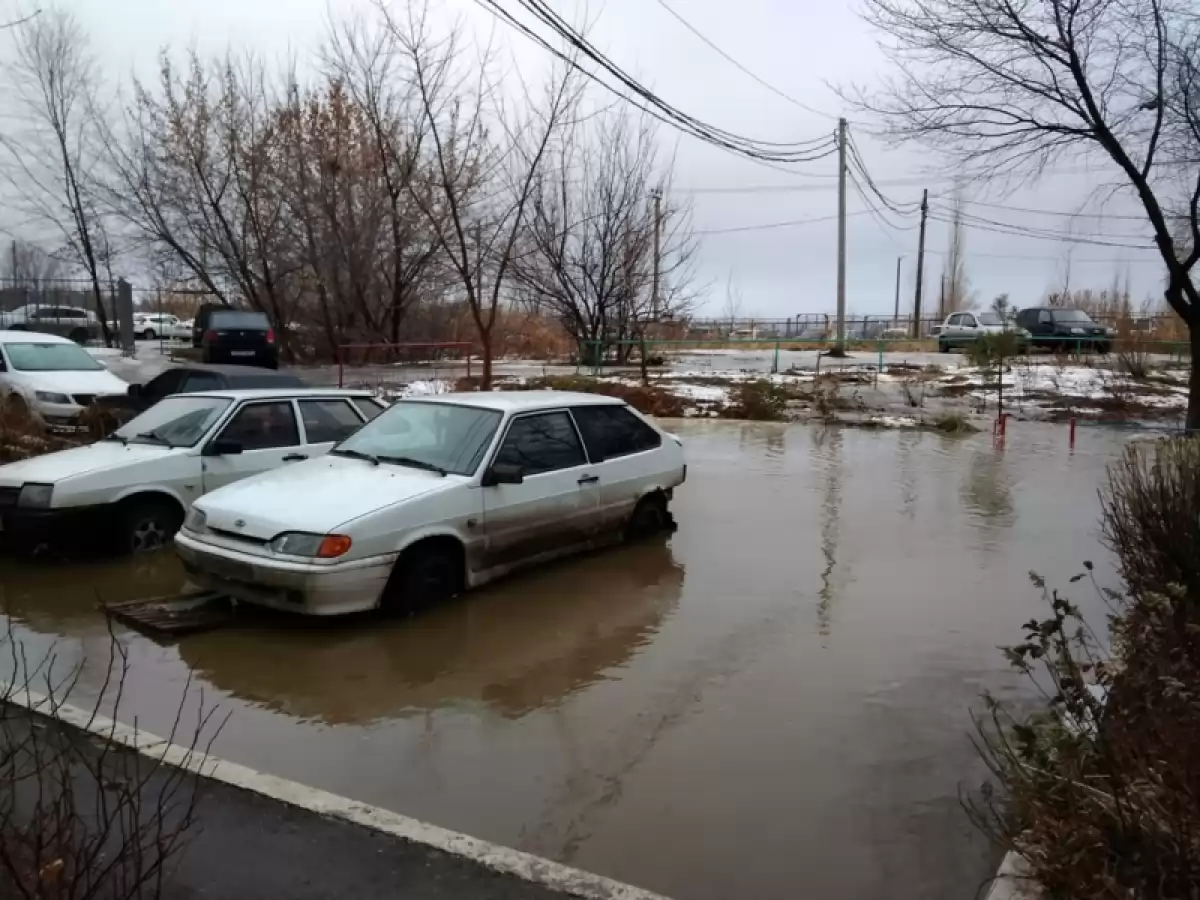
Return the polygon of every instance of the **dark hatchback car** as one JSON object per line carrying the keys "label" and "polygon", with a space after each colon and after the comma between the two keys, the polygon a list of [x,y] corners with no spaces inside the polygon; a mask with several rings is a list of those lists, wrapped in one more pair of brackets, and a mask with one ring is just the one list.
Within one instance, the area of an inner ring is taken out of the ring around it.
{"label": "dark hatchback car", "polygon": [[249,366],[193,364],[169,368],[145,384],[131,384],[126,396],[110,396],[96,398],[95,407],[112,411],[118,420],[123,421],[147,409],[166,397],[174,394],[231,389],[281,388],[304,387],[309,385],[292,373],[266,370]]}
{"label": "dark hatchback car", "polygon": [[277,369],[278,359],[275,333],[266,315],[260,312],[222,308],[209,311],[204,322],[200,343],[204,363],[229,363]]}
{"label": "dark hatchback car", "polygon": [[1092,350],[1105,354],[1111,349],[1113,336],[1111,330],[1097,323],[1083,310],[1043,307],[1022,309],[1017,315],[1016,324],[1030,333],[1030,345],[1058,351],[1081,351]]}

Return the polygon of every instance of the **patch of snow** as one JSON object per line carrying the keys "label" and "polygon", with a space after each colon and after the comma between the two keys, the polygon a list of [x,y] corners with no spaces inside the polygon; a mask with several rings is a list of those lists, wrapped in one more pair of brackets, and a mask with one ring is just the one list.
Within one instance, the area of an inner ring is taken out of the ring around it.
{"label": "patch of snow", "polygon": [[687,400],[714,403],[726,403],[729,398],[728,388],[720,386],[683,383],[671,383],[667,388],[673,395]]}
{"label": "patch of snow", "polygon": [[870,424],[890,428],[917,428],[919,423],[916,418],[909,416],[878,415],[868,417],[865,421]]}

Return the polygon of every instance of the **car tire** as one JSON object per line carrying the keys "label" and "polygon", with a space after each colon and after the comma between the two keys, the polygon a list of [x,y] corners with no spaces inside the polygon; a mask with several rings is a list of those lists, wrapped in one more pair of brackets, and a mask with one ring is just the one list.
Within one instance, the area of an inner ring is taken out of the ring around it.
{"label": "car tire", "polygon": [[642,498],[636,506],[627,523],[624,536],[626,541],[634,541],[654,535],[668,528],[671,522],[665,496],[660,492],[656,491]]}
{"label": "car tire", "polygon": [[76,328],[69,333],[68,338],[72,341],[82,346],[86,344],[90,338],[87,330],[82,328]]}
{"label": "car tire", "polygon": [[413,547],[400,556],[384,590],[381,605],[387,611],[411,614],[424,610],[454,597],[463,590],[462,555],[441,544]]}
{"label": "car tire", "polygon": [[938,352],[944,354],[950,352],[949,346],[946,342],[938,340]]}
{"label": "car tire", "polygon": [[6,415],[20,419],[26,419],[30,414],[29,406],[25,399],[18,393],[12,392],[3,397],[3,410]]}
{"label": "car tire", "polygon": [[182,525],[183,515],[177,504],[165,498],[144,497],[132,499],[122,504],[120,519],[120,529],[116,537],[118,551],[133,554],[152,552],[169,546],[171,539]]}
{"label": "car tire", "polygon": [[149,328],[144,331],[142,335],[142,339],[147,340],[154,340],[157,338],[157,334],[154,329]]}

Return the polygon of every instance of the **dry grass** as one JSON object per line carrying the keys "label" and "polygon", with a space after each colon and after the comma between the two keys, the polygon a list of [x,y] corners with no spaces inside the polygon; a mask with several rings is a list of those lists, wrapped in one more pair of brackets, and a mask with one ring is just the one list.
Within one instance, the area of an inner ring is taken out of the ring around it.
{"label": "dry grass", "polygon": [[0,463],[7,463],[79,445],[84,440],[55,434],[48,432],[26,412],[17,410],[10,406],[0,404]]}
{"label": "dry grass", "polygon": [[584,376],[566,375],[562,376],[547,376],[529,380],[524,385],[508,384],[496,385],[500,390],[559,390],[601,394],[621,399],[642,413],[658,417],[679,417],[684,414],[685,404],[682,399],[657,386],[637,386]]}

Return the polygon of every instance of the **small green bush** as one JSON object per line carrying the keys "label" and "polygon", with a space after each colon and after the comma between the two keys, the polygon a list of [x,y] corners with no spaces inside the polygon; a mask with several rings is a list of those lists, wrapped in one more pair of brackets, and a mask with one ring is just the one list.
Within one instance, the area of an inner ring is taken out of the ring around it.
{"label": "small green bush", "polygon": [[730,404],[722,411],[722,417],[763,421],[780,421],[786,419],[787,404],[791,396],[788,390],[765,379],[759,379],[736,384],[731,390]]}

